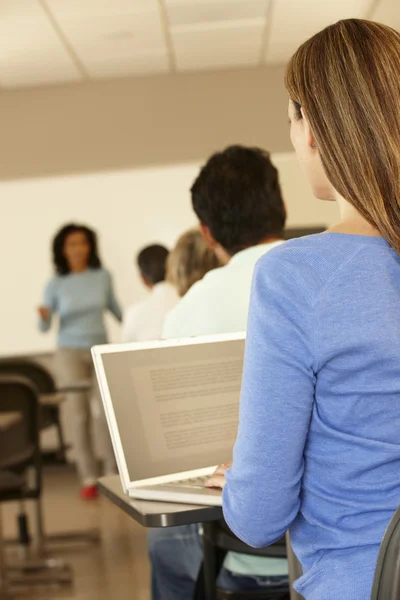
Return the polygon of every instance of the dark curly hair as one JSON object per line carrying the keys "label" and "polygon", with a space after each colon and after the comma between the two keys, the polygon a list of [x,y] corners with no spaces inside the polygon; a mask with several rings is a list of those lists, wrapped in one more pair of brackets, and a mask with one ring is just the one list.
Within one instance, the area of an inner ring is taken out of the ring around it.
{"label": "dark curly hair", "polygon": [[64,248],[65,242],[68,236],[73,233],[80,232],[84,233],[90,246],[90,251],[88,261],[88,267],[95,269],[101,268],[101,261],[98,254],[97,241],[97,237],[95,232],[86,226],[72,223],[70,223],[62,227],[55,236],[52,243],[53,261],[57,275],[67,275],[70,270],[66,259],[64,255]]}
{"label": "dark curly hair", "polygon": [[202,168],[191,189],[193,208],[201,223],[207,226],[214,238],[231,256],[243,249],[256,245],[269,237],[282,237],[286,219],[286,213],[279,182],[278,171],[272,163],[268,153],[263,149],[233,145],[220,152],[213,155]]}

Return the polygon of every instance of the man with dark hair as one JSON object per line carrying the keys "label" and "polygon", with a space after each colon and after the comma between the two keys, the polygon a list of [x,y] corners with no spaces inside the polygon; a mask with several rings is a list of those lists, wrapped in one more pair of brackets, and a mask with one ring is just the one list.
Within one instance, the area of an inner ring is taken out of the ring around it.
{"label": "man with dark hair", "polygon": [[[279,184],[278,174],[267,153],[261,149],[232,146],[212,156],[202,169],[191,189],[193,208],[199,220],[203,236],[224,266],[206,274],[204,278],[193,286],[186,295],[166,317],[163,337],[169,338],[235,332],[246,329],[251,283],[254,267],[259,258],[283,241],[286,214]],[[187,600],[193,597],[202,558],[202,541],[197,525],[159,530],[151,530],[149,534],[149,547],[152,566],[152,600]],[[287,582],[287,562],[283,559],[269,559],[232,553],[228,553],[218,581],[220,587],[230,590],[249,590],[275,588]],[[217,455],[214,462],[219,462]]]}
{"label": "man with dark hair", "polygon": [[136,260],[143,283],[151,292],[150,296],[144,301],[128,308],[123,318],[123,341],[127,342],[156,340],[162,338],[162,329],[165,316],[173,307],[179,299],[178,295],[174,287],[165,281],[166,275],[166,264],[169,252],[163,245],[151,245],[140,251]]}
{"label": "man with dark hair", "polygon": [[137,257],[137,263],[143,281],[147,287],[151,287],[165,280],[166,274],[166,264],[169,253],[168,249],[161,245],[155,244],[146,247],[140,251]]}
{"label": "man with dark hair", "polygon": [[282,197],[277,170],[265,150],[235,145],[213,155],[202,168],[191,189],[193,208],[199,220],[203,235],[208,244],[214,251],[223,267],[209,273],[197,283],[167,316],[162,337],[167,338],[233,332],[246,329],[246,324],[251,282],[254,265],[261,256],[278,244],[282,243],[286,217],[285,206]]}

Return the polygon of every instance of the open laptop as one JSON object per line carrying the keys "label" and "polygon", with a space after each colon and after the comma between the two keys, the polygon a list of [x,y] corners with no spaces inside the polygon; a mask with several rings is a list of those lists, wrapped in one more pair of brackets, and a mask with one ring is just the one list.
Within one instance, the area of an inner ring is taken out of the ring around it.
{"label": "open laptop", "polygon": [[158,342],[96,346],[91,350],[123,489],[133,498],[218,506],[222,505],[222,491],[203,487],[205,479],[213,473],[215,465],[231,461],[233,446],[236,438],[245,340],[245,333],[237,333]]}

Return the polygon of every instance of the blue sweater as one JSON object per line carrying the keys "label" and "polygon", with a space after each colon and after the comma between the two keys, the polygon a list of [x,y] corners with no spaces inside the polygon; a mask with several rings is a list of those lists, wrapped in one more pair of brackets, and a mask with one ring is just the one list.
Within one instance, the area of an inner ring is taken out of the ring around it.
{"label": "blue sweater", "polygon": [[107,336],[104,321],[104,311],[109,309],[120,322],[122,320],[121,310],[114,294],[111,277],[108,271],[101,269],[89,269],[80,273],[71,273],[67,275],[53,277],[48,283],[45,289],[43,304],[51,310],[50,317],[47,321],[39,319],[39,328],[43,331],[47,331],[51,326],[53,312],[59,314],[59,326],[58,343],[60,347],[84,349],[88,349],[97,344],[107,343]]}
{"label": "blue sweater", "polygon": [[224,515],[231,528],[243,540],[256,548],[277,541],[290,526],[294,550],[302,564],[304,574],[295,587],[308,600],[368,600],[370,594],[379,545],[389,520],[400,503],[400,257],[382,238],[330,233],[289,241],[270,252],[258,262],[254,275],[249,317],[238,436],[234,451],[233,467],[229,470],[223,495]]}

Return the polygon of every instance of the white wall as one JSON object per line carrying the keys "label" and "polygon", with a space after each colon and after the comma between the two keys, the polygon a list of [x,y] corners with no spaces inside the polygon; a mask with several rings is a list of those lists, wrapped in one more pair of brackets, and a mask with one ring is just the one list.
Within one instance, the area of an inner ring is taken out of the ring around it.
{"label": "white wall", "polygon": [[[0,212],[3,226],[0,238],[1,274],[0,355],[50,350],[54,347],[55,333],[44,335],[37,332],[35,310],[40,302],[44,283],[51,274],[50,243],[55,230],[68,221],[75,220],[86,223],[99,232],[101,253],[105,264],[113,273],[118,295],[124,307],[144,296],[144,292],[132,263],[134,254],[143,246],[152,242],[161,242],[171,246],[179,234],[196,222],[190,206],[189,188],[198,171],[199,163],[185,164],[145,169],[39,179],[0,182]],[[277,154],[272,158],[279,169],[289,216],[289,226],[331,224],[336,219],[336,206],[314,200],[292,154]],[[119,328],[110,319],[110,329],[112,340],[119,340]]]}

